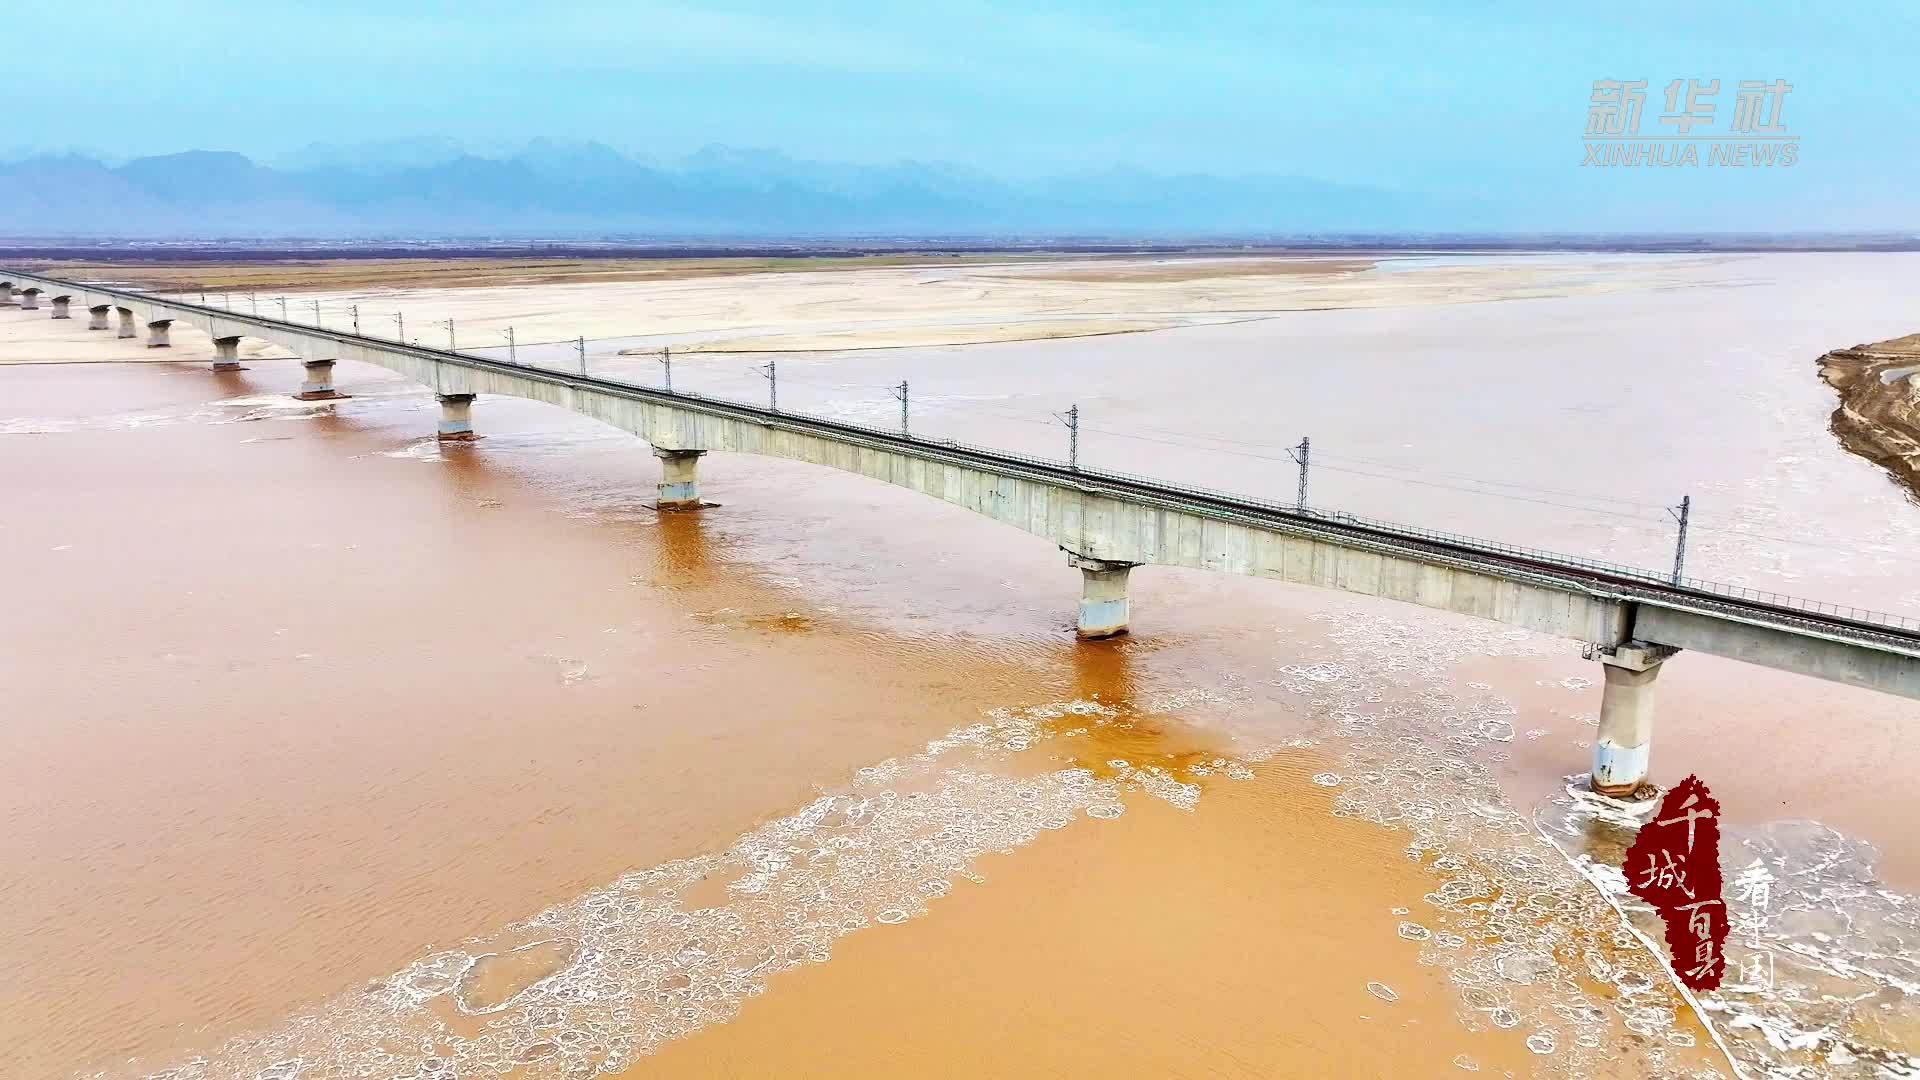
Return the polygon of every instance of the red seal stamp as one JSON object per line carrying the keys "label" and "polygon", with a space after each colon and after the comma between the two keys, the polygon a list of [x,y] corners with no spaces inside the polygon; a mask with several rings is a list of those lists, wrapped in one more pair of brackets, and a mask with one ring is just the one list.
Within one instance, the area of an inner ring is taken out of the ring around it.
{"label": "red seal stamp", "polygon": [[1667,793],[1656,815],[1644,826],[1628,852],[1623,867],[1631,892],[1653,906],[1662,916],[1674,969],[1683,984],[1698,992],[1720,987],[1726,966],[1724,946],[1729,930],[1719,858],[1719,805],[1699,778],[1691,775]]}

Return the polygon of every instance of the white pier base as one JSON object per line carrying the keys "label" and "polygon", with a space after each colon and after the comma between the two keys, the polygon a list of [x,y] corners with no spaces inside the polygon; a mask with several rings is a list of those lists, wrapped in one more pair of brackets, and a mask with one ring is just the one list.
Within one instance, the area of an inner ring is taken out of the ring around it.
{"label": "white pier base", "polygon": [[1654,711],[1654,685],[1663,662],[1676,650],[1640,642],[1628,642],[1598,656],[1603,665],[1604,685],[1590,781],[1593,791],[1615,798],[1626,798],[1649,779],[1650,749]]}
{"label": "white pier base", "polygon": [[703,504],[698,489],[698,463],[706,450],[670,449],[655,447],[653,453],[660,460],[662,472],[656,508],[662,510],[678,510],[699,509]]}
{"label": "white pier base", "polygon": [[303,361],[304,369],[303,380],[300,392],[295,395],[297,399],[307,401],[340,399],[349,396],[337,392],[333,384],[334,360]]}
{"label": "white pier base", "polygon": [[472,425],[471,407],[476,395],[470,394],[442,394],[437,396],[442,409],[438,427],[438,438],[443,441],[470,441],[476,438]]}
{"label": "white pier base", "polygon": [[1079,637],[1090,639],[1105,638],[1127,633],[1130,621],[1130,600],[1128,590],[1130,571],[1137,564],[1092,559],[1068,552],[1069,565],[1079,568],[1083,576],[1083,590],[1078,612],[1077,632]]}

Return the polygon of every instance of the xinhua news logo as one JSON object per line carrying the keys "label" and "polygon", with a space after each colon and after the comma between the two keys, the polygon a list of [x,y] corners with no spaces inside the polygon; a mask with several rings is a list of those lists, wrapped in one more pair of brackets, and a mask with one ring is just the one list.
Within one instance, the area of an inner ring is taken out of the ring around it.
{"label": "xinhua news logo", "polygon": [[1730,110],[1720,115],[1721,80],[1674,79],[1664,87],[1664,110],[1658,117],[1658,129],[1643,135],[1641,130],[1648,80],[1594,80],[1587,115],[1583,166],[1748,167],[1790,167],[1797,163],[1799,136],[1789,131],[1784,119],[1785,99],[1794,87],[1785,81],[1740,80],[1734,87]]}

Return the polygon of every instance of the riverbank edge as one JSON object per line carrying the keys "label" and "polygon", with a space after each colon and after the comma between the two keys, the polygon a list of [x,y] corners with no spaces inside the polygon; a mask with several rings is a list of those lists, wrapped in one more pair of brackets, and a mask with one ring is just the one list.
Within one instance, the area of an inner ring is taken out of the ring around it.
{"label": "riverbank edge", "polygon": [[1846,450],[1885,469],[1892,479],[1906,489],[1909,500],[1920,501],[1920,400],[1916,399],[1912,376],[1920,370],[1920,333],[1873,344],[1864,344],[1830,351],[1817,360],[1819,376],[1838,394],[1840,401],[1829,421],[1829,429]]}

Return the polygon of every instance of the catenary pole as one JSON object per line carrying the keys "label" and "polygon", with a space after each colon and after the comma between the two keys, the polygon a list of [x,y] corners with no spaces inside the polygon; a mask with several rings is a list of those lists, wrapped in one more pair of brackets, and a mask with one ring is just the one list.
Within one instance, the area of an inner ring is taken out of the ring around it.
{"label": "catenary pole", "polygon": [[1304,511],[1307,503],[1310,439],[1303,436],[1302,442],[1296,447],[1288,448],[1288,452],[1298,466],[1298,473],[1296,495],[1296,510]]}
{"label": "catenary pole", "polygon": [[1063,414],[1055,414],[1056,418],[1062,421],[1068,429],[1069,435],[1069,468],[1078,471],[1079,423],[1079,409],[1077,403]]}
{"label": "catenary pole", "polygon": [[1669,514],[1674,517],[1678,526],[1675,551],[1674,565],[1671,582],[1675,585],[1679,585],[1683,577],[1687,538],[1690,518],[1690,496],[1683,496],[1681,504],[1676,508],[1669,508]]}

